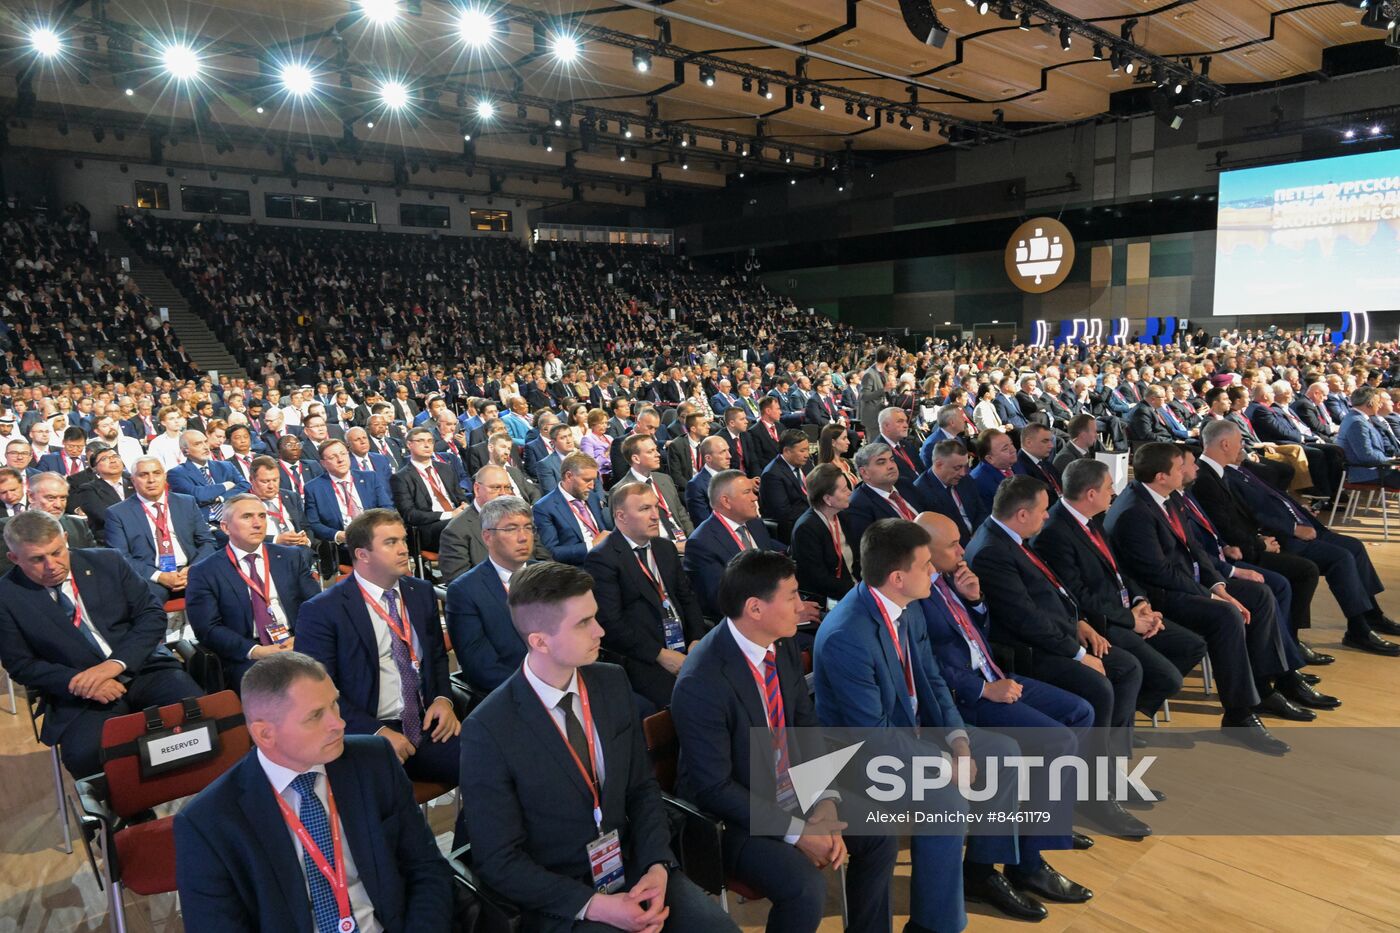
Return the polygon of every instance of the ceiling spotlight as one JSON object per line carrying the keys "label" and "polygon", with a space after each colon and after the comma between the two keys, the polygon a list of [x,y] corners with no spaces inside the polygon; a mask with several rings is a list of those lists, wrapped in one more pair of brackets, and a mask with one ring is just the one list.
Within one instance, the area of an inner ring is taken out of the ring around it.
{"label": "ceiling spotlight", "polygon": [[821,94],[813,93],[811,97],[811,106],[815,109],[825,111],[825,106],[821,99]]}
{"label": "ceiling spotlight", "polygon": [[264,107],[260,105],[255,107],[255,112],[258,114],[263,114],[265,111]]}
{"label": "ceiling spotlight", "polygon": [[464,131],[463,134],[463,138],[464,142],[470,142],[472,139],[472,133]]}
{"label": "ceiling spotlight", "polygon": [[625,150],[620,147],[618,147],[616,151],[620,162],[624,162],[627,161],[627,154]]}
{"label": "ceiling spotlight", "polygon": [[1062,50],[1068,51],[1071,47],[1072,41],[1072,34],[1068,25],[1061,25],[1059,32],[1059,38]]}
{"label": "ceiling spotlight", "polygon": [[550,48],[556,60],[564,64],[569,64],[577,60],[581,52],[581,45],[575,37],[565,34],[558,34],[551,39]]}
{"label": "ceiling spotlight", "polygon": [[375,125],[373,121],[366,121],[366,129],[373,129]]}
{"label": "ceiling spotlight", "polygon": [[1212,58],[1211,56],[1202,56],[1199,60],[1199,72],[1201,78],[1207,78],[1209,75]]}
{"label": "ceiling spotlight", "polygon": [[1001,0],[999,7],[998,14],[1001,19],[1009,21],[1016,20],[1017,16],[1012,5],[1011,0]]}
{"label": "ceiling spotlight", "polygon": [[927,118],[922,119],[922,130],[926,133],[930,132],[931,128],[931,121]]}
{"label": "ceiling spotlight", "polygon": [[688,171],[689,166],[688,163],[683,161],[681,164],[681,169],[684,171]]}
{"label": "ceiling spotlight", "polygon": [[380,86],[379,93],[381,101],[388,109],[397,110],[407,106],[409,95],[407,86],[401,82],[396,80],[384,81]]}
{"label": "ceiling spotlight", "polygon": [[1180,96],[1184,89],[1184,85],[1180,79],[1176,79],[1173,85],[1173,93]]}
{"label": "ceiling spotlight", "polygon": [[1124,61],[1123,70],[1127,75],[1132,75],[1136,70],[1136,63],[1130,59]]}
{"label": "ceiling spotlight", "polygon": [[700,66],[698,72],[701,83],[708,87],[713,87],[716,82],[716,75],[713,66]]}
{"label": "ceiling spotlight", "polygon": [[1103,46],[1099,43],[1094,43],[1092,55],[1093,59],[1097,61],[1101,61],[1104,59]]}
{"label": "ceiling spotlight", "polygon": [[912,130],[913,126],[907,115],[902,115],[898,126],[906,130]]}
{"label": "ceiling spotlight", "polygon": [[458,30],[461,40],[470,47],[479,48],[489,44],[495,39],[497,28],[494,19],[483,10],[478,8],[466,8],[460,13],[458,21]]}
{"label": "ceiling spotlight", "polygon": [[848,115],[853,115],[855,107],[852,101],[845,101],[845,113]]}
{"label": "ceiling spotlight", "polygon": [[279,77],[285,91],[294,96],[304,96],[314,91],[316,82],[313,73],[306,65],[299,63],[289,63],[282,67]]}
{"label": "ceiling spotlight", "polygon": [[806,97],[805,91],[801,89],[796,89],[793,95],[793,99],[796,104],[801,104],[805,103]]}
{"label": "ceiling spotlight", "polygon": [[868,122],[870,119],[870,115],[866,105],[862,104],[858,107],[856,115],[861,119]]}
{"label": "ceiling spotlight", "polygon": [[133,88],[128,87],[124,89],[124,95],[129,97],[134,95],[135,92]]}
{"label": "ceiling spotlight", "polygon": [[979,15],[985,15],[989,12],[990,6],[990,0],[978,0],[975,7]]}
{"label": "ceiling spotlight", "polygon": [[1354,129],[1348,128],[1343,134],[1344,138],[1349,140],[1354,139],[1356,134]]}
{"label": "ceiling spotlight", "polygon": [[397,0],[358,0],[358,4],[364,17],[376,25],[383,26],[390,24],[398,18],[400,10]]}
{"label": "ceiling spotlight", "polygon": [[689,144],[687,138],[683,135],[679,135],[679,145],[683,148],[688,147]]}
{"label": "ceiling spotlight", "polygon": [[1375,124],[1370,127],[1369,132],[1371,136],[1378,136],[1382,133],[1382,128],[1379,124]]}
{"label": "ceiling spotlight", "polygon": [[168,75],[176,80],[181,81],[191,80],[197,77],[201,69],[198,53],[190,46],[180,43],[173,43],[163,48],[160,54],[161,65]]}
{"label": "ceiling spotlight", "polygon": [[541,141],[546,152],[552,152],[554,148],[552,144],[552,140],[547,136],[543,136]]}
{"label": "ceiling spotlight", "polygon": [[1020,16],[1019,29],[1022,31],[1029,31],[1031,28],[1031,15],[1029,11],[1023,11]]}
{"label": "ceiling spotlight", "polygon": [[619,130],[624,137],[630,139],[633,135],[628,124],[624,121],[619,123]]}
{"label": "ceiling spotlight", "polygon": [[696,146],[697,138],[695,134],[691,134],[688,138],[688,142],[691,147]]}
{"label": "ceiling spotlight", "polygon": [[562,128],[568,115],[567,112],[556,111],[552,115],[551,123],[557,128]]}
{"label": "ceiling spotlight", "polygon": [[650,53],[643,49],[634,49],[632,53],[632,63],[636,71],[644,73],[650,71],[652,63],[652,57]]}
{"label": "ceiling spotlight", "polygon": [[494,117],[496,113],[496,109],[495,104],[490,100],[485,99],[478,101],[476,108],[477,116],[481,119],[488,120]]}
{"label": "ceiling spotlight", "polygon": [[793,158],[791,150],[784,150],[782,157],[784,162],[790,164]]}
{"label": "ceiling spotlight", "polygon": [[769,100],[773,99],[773,93],[768,81],[760,79],[757,86],[759,96]]}
{"label": "ceiling spotlight", "polygon": [[797,181],[796,177],[792,177],[791,179],[790,177],[790,185],[796,185]]}
{"label": "ceiling spotlight", "polygon": [[29,39],[32,49],[40,56],[46,58],[52,57],[62,52],[62,42],[55,31],[47,27],[38,27],[30,32]]}

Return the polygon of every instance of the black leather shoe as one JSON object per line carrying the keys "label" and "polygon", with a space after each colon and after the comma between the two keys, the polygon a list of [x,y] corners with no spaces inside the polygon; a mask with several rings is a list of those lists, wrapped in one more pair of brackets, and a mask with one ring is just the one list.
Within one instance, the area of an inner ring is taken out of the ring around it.
{"label": "black leather shoe", "polygon": [[1342,642],[1344,646],[1384,656],[1400,656],[1400,645],[1381,638],[1371,631],[1367,631],[1362,636],[1349,631],[1343,635]]}
{"label": "black leather shoe", "polygon": [[1087,888],[1070,880],[1055,870],[1042,860],[1040,868],[1032,874],[1008,873],[1012,884],[1021,889],[1049,901],[1064,903],[1084,903],[1093,897],[1093,892]]}
{"label": "black leather shoe", "polygon": [[1227,737],[1234,739],[1250,749],[1271,755],[1280,756],[1287,754],[1292,749],[1288,744],[1274,737],[1261,722],[1257,715],[1250,714],[1237,720],[1227,716],[1222,720],[1222,727],[1226,732]]}
{"label": "black leather shoe", "polygon": [[1274,691],[1264,698],[1254,709],[1255,714],[1269,715],[1291,721],[1308,722],[1316,720],[1316,713],[1309,709],[1305,709],[1295,704],[1278,691]]}
{"label": "black leather shoe", "polygon": [[1095,845],[1095,841],[1093,837],[1079,832],[1072,832],[1072,848],[1075,850],[1086,850],[1091,848]]}
{"label": "black leather shoe", "polygon": [[1297,674],[1301,680],[1311,686],[1315,686],[1321,682],[1321,678],[1317,675],[1308,673],[1300,670]]}
{"label": "black leather shoe", "polygon": [[1341,706],[1341,702],[1338,698],[1318,692],[1302,678],[1298,672],[1292,672],[1277,679],[1276,684],[1278,692],[1296,705],[1309,709],[1332,710]]}
{"label": "black leather shoe", "polygon": [[1327,665],[1335,662],[1335,657],[1317,651],[1305,643],[1299,642],[1299,647],[1302,658],[1307,665]]}
{"label": "black leather shoe", "polygon": [[1400,624],[1380,613],[1368,617],[1367,621],[1372,629],[1374,631],[1390,635],[1400,635]]}
{"label": "black leather shoe", "polygon": [[984,903],[1015,919],[1030,921],[1041,921],[1048,915],[1047,908],[1033,897],[1020,891],[1001,872],[992,871],[979,881],[965,881],[964,889],[966,900]]}
{"label": "black leather shoe", "polygon": [[1093,801],[1082,804],[1078,811],[1100,825],[1111,835],[1127,838],[1143,838],[1152,834],[1152,830],[1149,826],[1129,813],[1116,801]]}

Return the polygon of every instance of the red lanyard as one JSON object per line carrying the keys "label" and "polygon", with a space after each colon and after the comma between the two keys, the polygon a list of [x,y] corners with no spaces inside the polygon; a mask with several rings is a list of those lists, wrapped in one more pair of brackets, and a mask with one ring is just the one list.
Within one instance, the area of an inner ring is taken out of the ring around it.
{"label": "red lanyard", "polygon": [[[767,682],[765,676],[753,663],[746,652],[741,651],[761,695],[764,699],[764,707],[765,717],[776,747],[781,739],[785,750],[785,737],[783,733],[785,726],[785,721],[774,723],[769,715]],[[785,715],[780,686],[777,695],[777,714],[785,720]],[[774,664],[775,670],[775,679],[777,678],[775,654]]]}
{"label": "red lanyard", "polygon": [[157,531],[157,549],[160,555],[173,554],[173,544],[168,524],[169,518],[168,493],[162,497],[159,503],[161,507],[158,513],[146,505],[144,499],[139,500],[143,509],[150,518]]}
{"label": "red lanyard", "polygon": [[344,510],[345,516],[352,519],[358,514],[356,509],[351,491],[345,487],[349,486],[350,481],[331,480],[336,491],[337,497],[341,502]]}
{"label": "red lanyard", "polygon": [[299,472],[294,472],[286,466],[285,462],[279,462],[280,466],[300,495],[304,494],[304,484]]}
{"label": "red lanyard", "polygon": [[279,496],[277,503],[277,507],[275,511],[269,506],[267,508],[268,513],[274,516],[279,526],[287,526],[285,515],[284,508]]}
{"label": "red lanyard", "polygon": [[1080,526],[1095,548],[1107,561],[1116,574],[1118,573],[1116,561],[1107,547],[1106,542],[1102,539],[1097,530],[1087,524],[1081,524],[1076,521]]}
{"label": "red lanyard", "polygon": [[263,566],[263,580],[260,584],[244,572],[235,556],[231,546],[226,546],[225,550],[228,558],[236,571],[248,587],[263,599],[264,603],[270,605],[271,601],[272,587],[270,568],[265,543],[261,550],[261,558]]}
{"label": "red lanyard", "polygon": [[903,670],[908,695],[912,698],[916,697],[916,692],[911,663],[903,648],[896,628],[879,596],[871,589],[871,596],[893,643],[896,654]]}
{"label": "red lanyard", "polygon": [[585,500],[579,499],[569,499],[571,510],[576,517],[584,524],[592,536],[597,537],[599,533],[599,529],[592,516]]}
{"label": "red lanyard", "polygon": [[327,800],[327,814],[332,839],[334,863],[333,868],[297,815],[293,812],[284,798],[274,790],[274,796],[285,821],[331,889],[336,901],[341,929],[353,929],[353,921],[348,928],[344,922],[353,917],[348,890],[337,808],[327,774],[326,778]]}
{"label": "red lanyard", "polygon": [[1192,500],[1183,497],[1183,501],[1191,510],[1193,514],[1213,537],[1219,538],[1218,534],[1211,523],[1201,510],[1196,505]]}
{"label": "red lanyard", "polygon": [[[580,773],[589,787],[594,802],[593,813],[596,825],[601,833],[602,814],[599,787],[596,777],[597,773],[597,758],[594,726],[591,714],[587,688],[582,675],[575,673],[582,714],[583,723],[589,754],[589,767],[586,768],[561,727],[546,706],[546,712],[550,721],[554,726]],[[540,703],[544,705],[542,697]]]}
{"label": "red lanyard", "polygon": [[1055,588],[1063,595],[1067,595],[1062,584],[1046,564],[1033,552],[1021,542],[1020,547],[1023,552]]}
{"label": "red lanyard", "polygon": [[82,616],[80,606],[80,597],[76,581],[70,572],[67,582],[71,585],[73,592],[73,599],[74,609],[72,623],[75,628],[81,627]]}
{"label": "red lanyard", "polygon": [[836,576],[839,580],[842,575],[842,568],[844,565],[844,556],[842,550],[842,537],[839,520],[837,516],[833,516],[830,523],[831,532],[834,544],[834,549],[837,560],[836,572]]}
{"label": "red lanyard", "polygon": [[[653,575],[647,561],[643,559],[640,555],[636,555],[634,550],[634,554],[643,572],[656,589],[659,597],[664,604],[668,598],[664,587],[664,585],[659,576],[659,566],[657,575]],[[650,545],[647,552],[650,553]]]}
{"label": "red lanyard", "polygon": [[389,628],[392,634],[401,639],[409,648],[411,661],[416,670],[419,664],[412,637],[411,626],[406,617],[407,612],[406,605],[402,602],[405,619],[402,629],[357,580],[357,585],[367,606],[374,611]]}
{"label": "red lanyard", "polygon": [[437,475],[436,469],[430,464],[425,468],[420,467],[415,463],[431,492],[438,500],[439,505],[449,511],[452,507],[450,501]]}
{"label": "red lanyard", "polygon": [[742,539],[730,526],[729,522],[721,516],[721,523],[724,528],[729,534],[734,541],[741,552],[745,550],[745,546]]}
{"label": "red lanyard", "polygon": [[1162,505],[1162,508],[1165,513],[1170,526],[1173,532],[1176,536],[1183,544],[1187,544],[1185,530],[1178,515],[1170,508],[1170,500],[1165,500]]}

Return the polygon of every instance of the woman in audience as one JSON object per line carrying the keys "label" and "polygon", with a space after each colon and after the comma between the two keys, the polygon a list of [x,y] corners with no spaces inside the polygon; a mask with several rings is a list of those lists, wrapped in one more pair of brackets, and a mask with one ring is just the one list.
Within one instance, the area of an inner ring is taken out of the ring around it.
{"label": "woman in audience", "polygon": [[611,476],[611,460],[610,449],[613,438],[606,433],[608,414],[601,409],[594,409],[588,412],[587,419],[588,433],[584,435],[580,442],[580,450],[592,457],[598,464],[600,477],[605,479]]}
{"label": "woman in audience", "polygon": [[1002,429],[1002,418],[993,403],[998,390],[995,382],[989,382],[980,386],[977,395],[978,401],[974,408],[973,417],[973,423],[979,432],[990,429]]}
{"label": "woman in audience", "polygon": [[589,432],[589,410],[587,404],[581,402],[570,406],[567,410],[567,418],[566,422],[570,427],[573,434],[576,447],[582,447],[583,439]]}
{"label": "woman in audience", "polygon": [[804,597],[822,603],[842,599],[859,578],[859,546],[852,538],[843,514],[849,505],[853,486],[850,477],[833,463],[822,463],[807,475],[808,496],[811,507],[797,519],[791,535],[790,553],[796,563],[799,590]]}
{"label": "woman in audience", "polygon": [[832,422],[823,427],[820,433],[818,443],[819,451],[818,464],[833,464],[845,474],[852,489],[860,480],[845,455],[850,450],[851,442],[848,429],[840,424]]}

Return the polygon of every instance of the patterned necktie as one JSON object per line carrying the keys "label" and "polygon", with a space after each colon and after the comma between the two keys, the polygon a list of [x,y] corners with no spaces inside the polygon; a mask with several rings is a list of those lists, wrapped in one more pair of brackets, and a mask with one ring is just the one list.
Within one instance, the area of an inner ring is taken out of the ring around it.
{"label": "patterned necktie", "polygon": [[889,500],[895,507],[902,519],[913,521],[917,515],[899,494],[897,491],[892,491],[889,496]]}
{"label": "patterned necktie", "polygon": [[[298,817],[329,866],[335,868],[334,846],[327,812],[315,793],[316,781],[320,775],[316,772],[308,772],[295,777],[290,786],[299,796]],[[336,933],[339,929],[339,912],[332,888],[307,851],[303,848],[302,861],[310,895],[316,933]]]}
{"label": "patterned necktie", "polygon": [[359,514],[359,510],[356,504],[351,482],[347,480],[336,483],[339,487],[346,509],[347,517],[352,520]]}
{"label": "patterned necktie", "polygon": [[786,737],[785,713],[775,652],[771,647],[765,654],[763,665],[764,687],[766,714],[773,747],[778,804],[786,810],[796,799],[790,776],[790,763]]}
{"label": "patterned necktie", "polygon": [[577,499],[573,499],[568,501],[570,506],[579,519],[587,529],[591,536],[596,537],[599,532],[597,524],[582,500]]}
{"label": "patterned necktie", "polygon": [[[272,641],[268,630],[276,624],[263,593],[255,586],[249,586],[249,591],[255,635],[260,645],[271,645]],[[249,554],[244,558],[249,578],[260,584],[262,579],[258,569],[258,554]]]}
{"label": "patterned necktie", "polygon": [[[390,637],[392,658],[400,675],[403,709],[401,718],[404,736],[416,747],[422,742],[422,704],[419,692],[418,673],[414,668],[409,644],[391,630]],[[384,594],[389,616],[400,630],[413,637],[401,616],[398,601],[399,595],[396,590],[386,590]]]}

